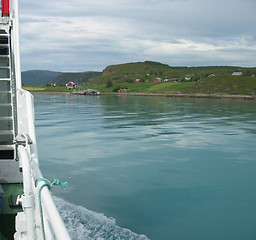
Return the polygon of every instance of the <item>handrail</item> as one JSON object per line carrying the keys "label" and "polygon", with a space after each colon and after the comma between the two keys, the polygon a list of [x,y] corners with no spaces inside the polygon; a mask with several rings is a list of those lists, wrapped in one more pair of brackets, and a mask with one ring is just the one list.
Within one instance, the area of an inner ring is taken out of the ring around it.
{"label": "handrail", "polygon": [[[23,177],[24,193],[21,200],[24,213],[19,214],[20,218],[21,226],[16,235],[18,235],[26,231],[27,239],[42,239],[38,222],[38,214],[39,198],[37,197],[38,191],[42,185],[40,182],[36,188],[35,184],[35,180],[39,178],[43,177],[39,167],[36,141],[34,117],[34,103],[32,94],[22,89],[21,80],[20,55],[19,32],[19,23],[18,0],[12,0],[10,3],[10,19],[11,19],[8,31],[11,36],[11,49],[10,54],[12,70],[10,75],[12,76],[12,81],[16,81],[13,85],[17,91],[12,93],[17,96],[17,111],[12,115],[17,116],[17,123],[15,119],[15,129],[18,129],[16,134],[25,136],[28,135],[32,141],[32,144],[26,144],[26,146],[18,145],[17,152],[23,172]],[[64,240],[69,240],[71,239],[52,198],[51,194],[48,188],[43,188],[41,192],[41,198],[43,209],[43,213],[45,224],[45,231],[47,240],[51,239]],[[24,222],[26,222],[26,227],[24,227]]]}
{"label": "handrail", "polygon": [[[71,239],[63,221],[60,215],[52,198],[52,197],[51,193],[47,187],[44,187],[41,192],[41,197],[44,209],[46,213],[53,231],[57,240],[71,240]],[[33,172],[32,172],[35,179],[43,178],[43,176],[39,168],[39,165],[37,161],[32,161],[32,166]],[[39,189],[44,183],[39,181],[37,189],[38,188]]]}
{"label": "handrail", "polygon": [[[35,183],[34,179],[38,179],[43,177],[38,165],[37,161],[32,160],[31,162],[32,166],[30,166],[30,160],[29,153],[26,147],[19,145],[18,148],[19,159],[20,159],[23,172],[24,195],[21,198],[22,206],[26,217],[26,221],[27,239],[35,239],[36,233],[35,227],[36,219],[35,208],[38,208],[39,204],[38,198],[35,198],[35,195],[43,184],[42,182],[39,182],[37,188],[35,188]],[[71,240],[70,236],[53,200],[51,193],[48,188],[43,188],[41,192],[41,197],[43,208],[44,221],[46,222],[46,233],[47,239],[67,240]],[[42,235],[41,234],[36,235]]]}
{"label": "handrail", "polygon": [[[19,127],[18,125],[19,134],[24,135],[29,135],[33,144],[27,145],[26,152],[29,153],[30,160],[31,174],[28,175],[32,178],[33,185],[34,191],[38,192],[43,183],[39,181],[37,188],[35,186],[35,180],[43,177],[43,176],[39,167],[37,149],[35,131],[33,98],[32,94],[22,89],[17,90],[18,110],[18,119]],[[46,235],[51,235],[52,230],[57,240],[69,240],[71,239],[62,219],[56,207],[52,197],[51,193],[47,187],[44,187],[41,192],[41,197],[43,209],[44,218],[46,221],[45,229]],[[37,207],[39,204],[37,196],[35,203]],[[51,228],[47,227],[49,222],[50,227]],[[25,147],[21,148],[18,149],[22,149]]]}
{"label": "handrail", "polygon": [[24,146],[20,145],[18,147],[19,160],[20,158],[23,174],[23,179],[24,193],[22,196],[21,200],[23,209],[26,216],[26,220],[27,224],[26,223],[27,237],[29,239],[35,239],[36,234],[35,233],[35,218],[34,205],[35,201],[33,187],[33,183],[31,177],[31,170],[30,165],[29,154],[27,150]]}

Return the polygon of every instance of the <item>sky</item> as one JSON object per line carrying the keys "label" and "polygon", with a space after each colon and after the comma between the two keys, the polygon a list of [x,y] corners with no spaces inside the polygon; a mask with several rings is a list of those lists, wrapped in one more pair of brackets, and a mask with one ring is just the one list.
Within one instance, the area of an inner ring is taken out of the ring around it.
{"label": "sky", "polygon": [[101,71],[109,65],[132,62],[155,61],[174,66],[218,66],[222,65],[248,67],[256,67],[256,0],[71,0],[45,0],[41,1],[29,0],[20,0],[19,4],[21,55],[21,64],[22,70],[47,70],[68,72]]}

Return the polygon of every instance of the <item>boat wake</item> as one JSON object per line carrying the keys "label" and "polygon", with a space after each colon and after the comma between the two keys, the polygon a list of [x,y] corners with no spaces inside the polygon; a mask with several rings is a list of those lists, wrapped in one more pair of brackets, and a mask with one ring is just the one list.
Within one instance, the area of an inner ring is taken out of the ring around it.
{"label": "boat wake", "polygon": [[105,240],[103,239],[112,240],[123,240],[127,239],[132,240],[149,240],[145,235],[139,235],[133,232],[128,229],[122,228],[116,225],[115,219],[106,217],[102,214],[94,212],[83,207],[74,205],[54,196],[53,198],[60,213],[70,235],[72,239],[81,240],[87,239],[90,240]]}

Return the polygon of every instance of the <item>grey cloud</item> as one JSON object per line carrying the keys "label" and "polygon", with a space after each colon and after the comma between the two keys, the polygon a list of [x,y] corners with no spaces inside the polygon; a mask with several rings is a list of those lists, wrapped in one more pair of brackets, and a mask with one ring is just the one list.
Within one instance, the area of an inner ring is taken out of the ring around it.
{"label": "grey cloud", "polygon": [[[153,0],[110,0],[106,1],[96,0],[92,1],[86,0],[75,0],[71,1],[63,0],[54,1],[48,0],[41,1],[23,0],[20,4],[22,69],[39,69],[42,65],[45,69],[67,71],[100,70],[110,64],[134,61],[154,60],[173,65],[236,65],[251,66],[256,64],[256,52],[255,45],[256,31],[254,27],[256,3],[254,0]],[[70,59],[74,59],[71,65]]]}

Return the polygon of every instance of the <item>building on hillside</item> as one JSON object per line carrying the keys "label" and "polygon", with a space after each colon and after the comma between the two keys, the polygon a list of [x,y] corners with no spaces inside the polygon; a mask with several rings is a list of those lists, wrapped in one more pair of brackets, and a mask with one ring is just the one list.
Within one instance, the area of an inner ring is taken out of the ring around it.
{"label": "building on hillside", "polygon": [[233,71],[232,76],[242,76],[242,72],[234,72]]}
{"label": "building on hillside", "polygon": [[118,92],[122,93],[131,92],[131,90],[129,89],[119,89]]}
{"label": "building on hillside", "polygon": [[136,79],[135,82],[137,83],[141,83],[142,82],[141,79]]}
{"label": "building on hillside", "polygon": [[153,82],[161,82],[164,81],[160,78],[155,78],[154,77]]}
{"label": "building on hillside", "polygon": [[50,83],[51,88],[52,87],[55,87],[56,85],[56,83]]}
{"label": "building on hillside", "polygon": [[170,82],[179,82],[181,81],[177,78],[170,78]]}
{"label": "building on hillside", "polygon": [[71,81],[66,84],[67,89],[72,90],[70,89],[74,89],[78,86],[73,82]]}
{"label": "building on hillside", "polygon": [[186,76],[185,79],[185,80],[190,81],[191,79],[191,77],[190,76]]}
{"label": "building on hillside", "polygon": [[171,79],[167,79],[167,78],[162,81],[164,82],[169,82],[170,80]]}

